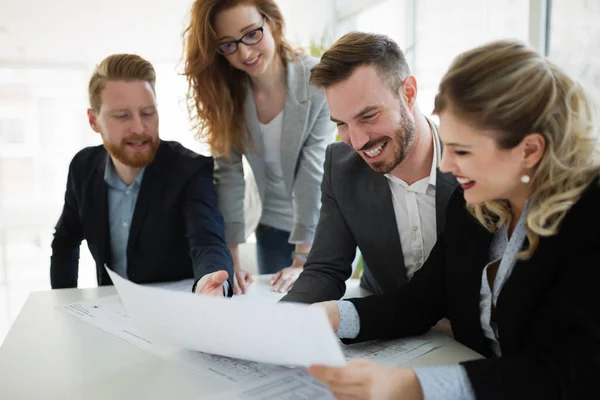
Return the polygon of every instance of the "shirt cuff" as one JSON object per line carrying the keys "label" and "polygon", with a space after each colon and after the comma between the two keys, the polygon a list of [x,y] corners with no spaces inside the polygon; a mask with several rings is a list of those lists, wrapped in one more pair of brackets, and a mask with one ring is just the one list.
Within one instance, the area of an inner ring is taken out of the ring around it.
{"label": "shirt cuff", "polygon": [[475,400],[476,398],[466,371],[461,365],[445,365],[447,366],[425,367],[421,367],[413,369],[421,385],[423,393],[423,400]]}
{"label": "shirt cuff", "polygon": [[358,313],[353,303],[348,301],[342,300],[340,301],[336,301],[340,314],[340,322],[339,327],[336,333],[339,339],[355,339],[358,335],[360,331],[360,318]]}
{"label": "shirt cuff", "polygon": [[228,297],[229,289],[229,282],[227,281],[226,280],[223,284],[224,297]]}

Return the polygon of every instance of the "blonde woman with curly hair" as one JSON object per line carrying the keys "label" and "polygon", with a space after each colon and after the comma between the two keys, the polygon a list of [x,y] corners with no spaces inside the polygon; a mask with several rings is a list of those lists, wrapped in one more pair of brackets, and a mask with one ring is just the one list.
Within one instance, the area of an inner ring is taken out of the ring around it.
{"label": "blonde woman with curly hair", "polygon": [[600,368],[600,296],[597,286],[600,281],[600,161],[598,157],[598,127],[593,118],[593,107],[581,86],[553,64],[523,44],[500,40],[458,55],[441,82],[434,109],[440,118],[439,136],[445,145],[440,170],[453,173],[461,184],[449,202],[445,229],[425,265],[396,294],[349,300],[351,304],[323,303],[339,336],[350,342],[425,334],[442,316],[450,319],[455,339],[486,357],[451,366],[414,368],[386,368],[367,361],[351,361],[345,368],[312,367],[309,371],[329,386],[337,398],[460,399],[584,399],[596,392]]}
{"label": "blonde woman with curly hair", "polygon": [[334,139],[335,126],[330,120],[328,108],[323,91],[309,86],[309,71],[318,61],[292,48],[284,37],[284,19],[276,3],[271,0],[195,0],[191,10],[191,22],[185,33],[185,73],[189,86],[189,105],[198,128],[198,137],[207,140],[216,159],[215,179],[220,209],[224,216],[226,239],[234,260],[236,280],[236,293],[243,293],[252,279],[240,264],[237,245],[245,241],[243,203],[245,188],[242,156],[246,157],[254,174],[262,203],[262,214],[256,231],[258,268],[261,274],[276,273],[272,282],[276,291],[287,291],[300,273],[309,252],[318,220],[320,204],[320,187],[326,146]]}

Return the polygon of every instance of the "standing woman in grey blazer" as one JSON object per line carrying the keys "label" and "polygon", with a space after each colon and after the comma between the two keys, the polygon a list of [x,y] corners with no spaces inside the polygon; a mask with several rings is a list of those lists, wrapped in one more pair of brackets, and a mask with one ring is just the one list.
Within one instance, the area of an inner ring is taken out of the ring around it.
{"label": "standing woman in grey blazer", "polygon": [[334,138],[336,127],[330,120],[329,111],[323,91],[309,86],[309,71],[318,60],[303,55],[288,44],[283,35],[284,21],[280,10],[273,0],[195,0],[191,10],[191,21],[185,33],[185,74],[187,78],[189,104],[198,129],[198,136],[207,140],[216,159],[215,181],[220,209],[224,216],[226,239],[234,260],[236,293],[244,293],[252,278],[239,264],[238,245],[245,241],[243,205],[245,188],[242,155],[246,157],[255,177],[262,204],[262,213],[256,233],[258,267],[261,274],[276,273],[272,282],[275,290],[287,290],[300,273],[310,249],[319,216],[321,184],[325,149]]}

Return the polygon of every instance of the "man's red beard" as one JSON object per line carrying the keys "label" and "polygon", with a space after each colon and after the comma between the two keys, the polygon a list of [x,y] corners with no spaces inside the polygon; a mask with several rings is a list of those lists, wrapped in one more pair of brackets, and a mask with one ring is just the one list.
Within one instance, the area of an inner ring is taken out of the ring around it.
{"label": "man's red beard", "polygon": [[[159,139],[144,135],[132,135],[125,138],[118,144],[109,143],[108,141],[104,141],[104,147],[110,155],[125,165],[135,168],[142,168],[150,164],[154,159],[160,143]],[[133,142],[140,142],[145,143],[149,146],[142,151],[136,151],[127,144]]]}

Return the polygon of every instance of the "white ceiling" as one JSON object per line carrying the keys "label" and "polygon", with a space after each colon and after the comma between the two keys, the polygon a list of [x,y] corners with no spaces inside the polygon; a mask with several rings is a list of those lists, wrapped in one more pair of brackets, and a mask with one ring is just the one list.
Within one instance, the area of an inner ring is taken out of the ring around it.
{"label": "white ceiling", "polygon": [[[0,63],[96,63],[108,54],[122,52],[135,52],[154,62],[172,62],[180,59],[182,46],[181,35],[187,21],[187,14],[193,0],[171,0],[167,2],[146,0],[0,0]],[[287,36],[293,42],[300,45],[306,45],[312,37],[317,40],[325,29],[332,29],[335,0],[278,0],[287,21]]]}

